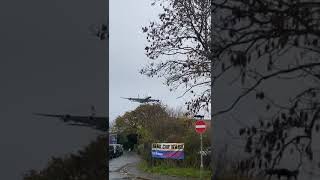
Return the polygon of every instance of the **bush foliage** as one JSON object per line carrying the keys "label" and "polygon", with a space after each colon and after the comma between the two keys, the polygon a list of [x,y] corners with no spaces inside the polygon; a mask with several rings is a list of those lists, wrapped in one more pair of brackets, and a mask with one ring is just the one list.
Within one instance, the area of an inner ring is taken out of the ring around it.
{"label": "bush foliage", "polygon": [[[138,140],[137,150],[143,159],[150,165],[163,165],[183,167],[200,167],[200,154],[198,153],[200,150],[200,136],[195,132],[194,125],[194,120],[183,115],[185,113],[177,112],[171,110],[160,104],[147,104],[140,106],[134,110],[126,113],[116,119],[114,128],[121,133],[118,134],[122,137],[126,137],[131,134],[137,134]],[[185,160],[158,159],[153,159],[151,156],[151,143],[161,143],[159,142],[176,143],[185,143]],[[210,147],[209,131],[203,134],[203,147]],[[204,158],[205,166],[206,168],[210,168],[209,156]]]}
{"label": "bush foliage", "polygon": [[40,171],[31,170],[26,173],[23,178],[25,180],[80,180],[105,179],[107,176],[107,145],[106,147],[107,137],[100,137],[95,141],[86,146],[84,150],[80,150],[77,154],[71,154],[65,157],[61,158],[52,157],[52,158],[44,169]]}

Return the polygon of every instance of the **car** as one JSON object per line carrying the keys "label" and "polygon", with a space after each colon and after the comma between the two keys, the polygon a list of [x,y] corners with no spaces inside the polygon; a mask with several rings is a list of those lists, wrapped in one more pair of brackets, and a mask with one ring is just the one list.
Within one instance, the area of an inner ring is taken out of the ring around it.
{"label": "car", "polygon": [[109,155],[110,153],[109,157],[113,158],[118,157],[122,155],[123,155],[123,146],[120,144],[109,144]]}
{"label": "car", "polygon": [[116,152],[118,153],[118,157],[119,156],[123,155],[123,149],[122,145],[120,146],[116,146]]}

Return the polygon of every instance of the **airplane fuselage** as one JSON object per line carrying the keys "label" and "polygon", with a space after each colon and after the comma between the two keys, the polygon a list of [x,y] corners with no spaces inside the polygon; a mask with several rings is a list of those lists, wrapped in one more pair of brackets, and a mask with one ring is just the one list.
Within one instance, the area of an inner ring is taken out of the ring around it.
{"label": "airplane fuselage", "polygon": [[160,100],[155,99],[151,99],[151,96],[144,98],[125,98],[123,99],[127,99],[131,101],[142,103],[156,102],[160,102]]}

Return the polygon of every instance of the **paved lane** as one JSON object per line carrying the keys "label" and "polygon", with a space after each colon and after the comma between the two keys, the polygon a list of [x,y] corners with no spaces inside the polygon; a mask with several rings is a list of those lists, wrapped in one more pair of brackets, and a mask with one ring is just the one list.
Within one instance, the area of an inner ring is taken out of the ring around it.
{"label": "paved lane", "polygon": [[109,179],[113,180],[124,179],[133,179],[133,177],[132,177],[126,173],[126,171],[125,167],[129,165],[130,164],[137,164],[140,160],[139,156],[132,152],[125,152],[123,155],[117,158],[111,159],[109,162]]}

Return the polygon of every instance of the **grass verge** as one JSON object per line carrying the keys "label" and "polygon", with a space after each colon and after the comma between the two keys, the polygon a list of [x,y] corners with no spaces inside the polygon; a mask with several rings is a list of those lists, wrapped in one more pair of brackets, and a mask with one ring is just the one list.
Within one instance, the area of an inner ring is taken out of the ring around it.
{"label": "grass verge", "polygon": [[[199,178],[200,174],[199,168],[188,168],[170,167],[162,165],[156,166],[151,167],[147,165],[148,164],[144,161],[143,161],[139,163],[139,169],[145,172],[158,174],[165,175],[182,177],[186,177]],[[212,175],[211,171],[207,170],[203,170],[202,173],[203,178],[206,179],[211,179],[211,175]]]}

